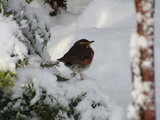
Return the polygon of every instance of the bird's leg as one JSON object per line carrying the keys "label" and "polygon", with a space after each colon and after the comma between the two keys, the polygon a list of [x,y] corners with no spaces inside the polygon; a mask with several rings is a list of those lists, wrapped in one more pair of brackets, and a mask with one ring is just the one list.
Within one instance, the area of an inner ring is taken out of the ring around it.
{"label": "bird's leg", "polygon": [[84,79],[81,72],[79,71],[80,76],[80,80],[84,80]]}

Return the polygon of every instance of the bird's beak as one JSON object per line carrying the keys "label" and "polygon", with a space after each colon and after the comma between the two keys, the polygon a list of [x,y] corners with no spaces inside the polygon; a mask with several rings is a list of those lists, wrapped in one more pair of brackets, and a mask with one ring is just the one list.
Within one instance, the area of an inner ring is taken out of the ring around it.
{"label": "bird's beak", "polygon": [[88,46],[87,44],[87,48],[90,47],[90,43],[91,44],[95,41],[89,41]]}
{"label": "bird's beak", "polygon": [[94,42],[95,41],[90,41],[90,44]]}

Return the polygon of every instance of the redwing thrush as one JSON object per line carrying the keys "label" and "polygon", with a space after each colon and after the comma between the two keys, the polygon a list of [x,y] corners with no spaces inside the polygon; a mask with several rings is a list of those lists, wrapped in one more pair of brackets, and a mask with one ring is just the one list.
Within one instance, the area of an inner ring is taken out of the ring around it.
{"label": "redwing thrush", "polygon": [[72,72],[73,70],[73,72],[75,76],[77,71],[78,72],[80,73],[81,80],[83,80],[82,75],[82,73],[81,72],[88,68],[90,65],[92,61],[94,55],[94,51],[93,50],[90,46],[90,44],[94,42],[95,41],[89,41],[85,39],[80,39],[82,40],[77,41],[69,50],[64,56],[58,59],[59,61],[64,63],[66,67],[68,67]]}

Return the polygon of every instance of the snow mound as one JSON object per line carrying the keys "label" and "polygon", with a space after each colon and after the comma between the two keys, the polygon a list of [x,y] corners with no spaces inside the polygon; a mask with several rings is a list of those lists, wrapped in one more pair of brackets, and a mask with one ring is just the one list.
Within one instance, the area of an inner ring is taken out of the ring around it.
{"label": "snow mound", "polygon": [[[98,120],[114,120],[118,119],[119,120],[123,120],[124,114],[123,110],[112,102],[105,94],[103,94],[96,82],[95,80],[90,79],[86,79],[81,81],[77,78],[73,78],[68,81],[64,82],[59,82],[55,81],[57,80],[55,76],[47,69],[42,69],[37,66],[31,66],[27,67],[24,69],[19,69],[17,72],[18,77],[19,75],[19,80],[16,82],[14,87],[13,88],[13,93],[12,98],[22,97],[23,91],[24,93],[23,87],[28,85],[29,84],[33,83],[33,86],[35,90],[36,94],[32,100],[30,102],[31,105],[35,104],[40,98],[42,94],[42,90],[46,90],[47,94],[50,95],[54,96],[54,97],[58,102],[60,104],[64,106],[68,106],[72,100],[76,99],[79,100],[77,105],[75,106],[74,110],[78,112],[80,115],[80,119],[83,120],[89,120],[93,119]],[[68,120],[72,119],[68,118]],[[79,99],[76,98],[79,97]]]}
{"label": "snow mound", "polygon": [[82,13],[87,6],[92,0],[80,0],[82,1],[76,0],[67,0],[67,11],[68,11],[74,14],[78,14]]}
{"label": "snow mound", "polygon": [[[134,8],[133,3],[132,5],[130,1],[125,0],[125,3],[124,1],[108,0],[94,0],[94,1],[90,3],[88,7],[87,7],[79,18],[77,22],[79,28],[83,29],[86,28],[98,28],[115,27],[128,27],[128,25],[126,26],[124,21],[129,21],[133,22],[131,24],[135,23],[131,20],[135,18],[132,16],[134,12],[131,8]],[[119,7],[121,6],[126,6],[124,7]],[[114,5],[113,3],[114,1]]]}

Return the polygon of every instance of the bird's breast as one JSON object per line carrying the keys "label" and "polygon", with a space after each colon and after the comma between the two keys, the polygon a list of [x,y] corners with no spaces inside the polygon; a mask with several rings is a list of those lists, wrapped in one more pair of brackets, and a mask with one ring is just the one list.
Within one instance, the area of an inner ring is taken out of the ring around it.
{"label": "bird's breast", "polygon": [[86,59],[85,59],[83,64],[86,65],[92,64],[91,63],[93,59],[93,55],[91,55],[91,56]]}

